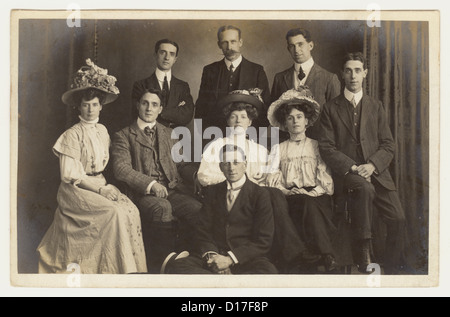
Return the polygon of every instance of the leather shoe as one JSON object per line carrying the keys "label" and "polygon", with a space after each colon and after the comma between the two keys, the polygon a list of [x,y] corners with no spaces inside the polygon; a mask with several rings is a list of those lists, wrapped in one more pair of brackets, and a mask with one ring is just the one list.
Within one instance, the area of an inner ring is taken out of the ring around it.
{"label": "leather shoe", "polygon": [[333,255],[329,254],[326,254],[323,259],[326,272],[332,272],[337,270],[338,266],[336,260]]}
{"label": "leather shoe", "polygon": [[166,274],[166,268],[174,261],[184,258],[188,257],[190,255],[188,251],[184,251],[180,253],[171,252],[168,256],[167,256],[162,265],[160,270],[160,274]]}
{"label": "leather shoe", "polygon": [[305,250],[300,254],[299,259],[298,259],[300,263],[309,264],[314,264],[318,262],[322,259],[321,255],[311,253],[309,250]]}
{"label": "leather shoe", "polygon": [[372,272],[367,272],[367,267],[371,264],[370,245],[370,240],[366,240],[361,243],[359,250],[357,252],[357,264],[359,273],[363,273],[367,274]]}

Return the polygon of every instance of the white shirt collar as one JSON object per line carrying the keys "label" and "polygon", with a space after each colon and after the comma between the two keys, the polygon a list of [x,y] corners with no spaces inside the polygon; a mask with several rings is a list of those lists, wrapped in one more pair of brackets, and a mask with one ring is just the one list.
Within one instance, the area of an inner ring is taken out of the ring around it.
{"label": "white shirt collar", "polygon": [[232,183],[232,184],[227,181],[227,188],[228,190],[241,187],[244,186],[244,185],[247,180],[247,178],[245,174],[244,175],[241,180],[237,181],[238,182]]}
{"label": "white shirt collar", "polygon": [[229,70],[231,64],[233,64],[234,70],[241,64],[243,57],[242,59],[242,55],[240,55],[236,60],[232,62],[230,61],[225,58],[224,60],[228,70]]}
{"label": "white shirt collar", "polygon": [[99,117],[97,117],[97,119],[90,121],[88,121],[81,117],[81,115],[79,115],[79,118],[82,123],[89,124],[97,124],[99,121]]}
{"label": "white shirt collar", "polygon": [[144,121],[138,117],[137,122],[137,126],[138,124],[139,129],[144,130],[147,126],[151,129],[156,125],[156,121],[152,123],[149,123]]}
{"label": "white shirt collar", "polygon": [[351,103],[354,97],[355,99],[356,104],[358,104],[361,100],[363,96],[363,91],[362,89],[357,93],[356,94],[351,92],[346,88],[344,90],[344,95],[346,99]]}
{"label": "white shirt collar", "polygon": [[295,64],[295,68],[296,72],[299,72],[300,66],[301,66],[305,74],[308,75],[314,64],[314,61],[312,57],[310,59],[305,62],[300,64],[296,63]]}
{"label": "white shirt collar", "polygon": [[157,69],[156,67],[155,74],[157,78],[161,83],[164,82],[164,77],[167,76],[167,80],[169,83],[170,86],[171,76],[172,78],[171,70],[167,71],[169,72],[165,72],[161,71],[158,67]]}

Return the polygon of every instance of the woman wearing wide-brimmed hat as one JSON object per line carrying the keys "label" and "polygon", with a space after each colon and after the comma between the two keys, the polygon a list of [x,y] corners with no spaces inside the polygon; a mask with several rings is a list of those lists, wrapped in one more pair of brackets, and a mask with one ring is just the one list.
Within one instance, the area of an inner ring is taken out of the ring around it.
{"label": "woman wearing wide-brimmed hat", "polygon": [[97,66],[88,59],[87,64],[76,73],[72,87],[62,97],[63,102],[80,110],[79,122],[64,132],[59,138],[53,148],[54,154],[59,158],[61,181],[57,196],[58,205],[53,222],[38,247],[40,273],[66,273],[69,265],[78,264],[82,274],[112,274],[145,273],[147,269],[144,247],[142,238],[140,216],[137,207],[113,185],[107,183],[102,173],[109,162],[110,137],[104,125],[98,123],[100,112],[103,106],[112,102],[118,97],[119,91],[115,85],[116,78],[108,74],[106,70]]}
{"label": "woman wearing wide-brimmed hat", "polygon": [[304,264],[313,264],[320,260],[320,256],[310,253],[296,231],[293,223],[289,216],[287,202],[281,191],[276,188],[266,187],[266,180],[269,169],[269,152],[266,147],[246,137],[248,130],[257,119],[260,114],[266,111],[261,96],[261,89],[253,89],[232,91],[217,103],[222,109],[226,119],[229,133],[226,137],[217,140],[210,144],[203,154],[202,160],[197,175],[198,180],[202,186],[214,185],[227,180],[219,168],[220,158],[220,152],[224,145],[230,144],[238,146],[244,150],[247,161],[246,175],[253,182],[266,188],[271,200],[274,212],[275,232],[272,258],[281,272],[286,273],[300,273]]}
{"label": "woman wearing wide-brimmed hat", "polygon": [[269,184],[280,189],[285,195],[288,201],[291,216],[298,229],[300,234],[310,249],[322,255],[327,272],[337,268],[331,240],[331,236],[336,230],[332,222],[332,203],[331,196],[334,191],[334,186],[330,171],[320,157],[317,141],[306,137],[305,133],[307,128],[313,125],[320,115],[320,106],[314,99],[309,89],[305,85],[301,87],[287,91],[269,107],[268,118],[271,125],[289,133],[290,138],[272,149],[270,156],[273,167],[272,175],[268,177]]}

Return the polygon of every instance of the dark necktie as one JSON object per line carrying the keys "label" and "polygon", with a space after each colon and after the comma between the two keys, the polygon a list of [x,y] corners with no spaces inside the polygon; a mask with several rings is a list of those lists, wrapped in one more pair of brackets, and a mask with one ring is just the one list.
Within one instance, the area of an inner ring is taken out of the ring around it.
{"label": "dark necktie", "polygon": [[168,83],[167,76],[164,77],[163,88],[164,102],[164,106],[166,106],[168,102],[169,92],[169,87]]}
{"label": "dark necktie", "polygon": [[301,66],[300,67],[298,77],[301,82],[305,77],[306,75],[303,70]]}
{"label": "dark necktie", "polygon": [[234,67],[232,63],[229,68],[230,73],[233,74],[234,70]]}
{"label": "dark necktie", "polygon": [[147,126],[144,129],[144,133],[152,139],[154,138],[155,130],[154,128],[149,128],[151,127]]}

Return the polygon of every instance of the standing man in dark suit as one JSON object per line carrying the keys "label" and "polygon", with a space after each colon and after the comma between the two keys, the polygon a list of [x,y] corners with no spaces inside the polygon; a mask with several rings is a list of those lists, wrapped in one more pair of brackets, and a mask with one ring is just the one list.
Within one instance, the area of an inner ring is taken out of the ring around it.
{"label": "standing man in dark suit", "polygon": [[388,231],[384,261],[386,273],[391,274],[395,272],[403,252],[401,235],[404,229],[405,216],[392,178],[388,169],[394,155],[395,144],[388,124],[386,111],[381,102],[363,93],[362,85],[368,71],[363,53],[349,53],[344,58],[343,75],[345,83],[345,90],[341,95],[325,104],[321,117],[321,136],[319,142],[320,153],[323,159],[332,170],[335,183],[335,194],[342,195],[350,191],[348,199],[352,220],[353,237],[355,241],[356,261],[359,266],[360,271],[365,272],[368,265],[371,261],[370,254],[370,244],[372,237],[372,222],[373,208],[376,207],[380,215],[387,225]]}
{"label": "standing man in dark suit", "polygon": [[[301,85],[308,87],[312,93],[316,101],[322,106],[328,101],[338,96],[341,92],[341,84],[336,74],[331,73],[316,64],[311,54],[314,47],[314,43],[308,30],[300,28],[289,30],[286,36],[287,44],[287,48],[295,64],[288,69],[276,74],[273,83],[271,97],[272,102],[276,101],[284,92],[291,89],[295,89]],[[319,135],[318,126],[309,128],[306,136],[317,140]]]}
{"label": "standing man in dark suit", "polygon": [[137,116],[136,104],[144,91],[151,89],[161,91],[163,98],[162,102],[163,110],[161,114],[158,118],[158,122],[168,127],[173,128],[180,126],[186,126],[193,119],[194,111],[194,106],[193,99],[190,93],[190,89],[188,83],[176,78],[172,73],[172,66],[176,63],[179,53],[179,47],[177,43],[168,39],[161,39],[155,45],[155,52],[156,70],[151,76],[145,79],[135,82],[132,91],[132,109],[133,119]]}
{"label": "standing man in dark suit", "polygon": [[197,232],[198,244],[198,249],[195,254],[186,258],[169,261],[167,273],[182,274],[276,274],[278,269],[269,261],[268,255],[271,248],[274,234],[274,227],[273,212],[269,196],[264,188],[260,187],[248,179],[245,173],[247,166],[244,151],[236,145],[228,144],[222,148],[220,168],[226,178],[225,182],[212,186],[206,197],[202,211]]}
{"label": "standing man in dark suit", "polygon": [[[251,88],[257,88],[262,89],[262,98],[266,107],[265,112],[270,102],[270,90],[268,80],[265,72],[263,66],[257,64],[249,61],[242,56],[241,51],[243,44],[243,40],[241,36],[241,30],[233,26],[222,26],[218,31],[218,46],[222,51],[225,58],[204,67],[199,94],[196,104],[195,118],[203,119],[203,129],[213,126],[225,128],[225,122],[224,115],[221,108],[217,106],[217,101],[224,97],[230,92],[236,90],[248,90]],[[263,118],[262,122],[253,123],[257,126],[269,126],[264,112],[259,118]]]}
{"label": "standing man in dark suit", "polygon": [[185,187],[178,170],[184,166],[175,164],[172,158],[171,152],[176,141],[171,138],[172,130],[157,122],[157,118],[164,111],[161,102],[162,96],[160,90],[150,90],[143,92],[136,106],[138,110],[138,117],[135,122],[115,134],[112,146],[113,169],[115,178],[127,184],[127,194],[134,202],[141,212],[142,228],[150,273],[157,273],[164,264],[164,259],[174,251],[180,251],[185,249],[185,244],[192,246],[192,242],[188,241],[189,235],[180,236],[180,244],[176,243],[177,232],[175,224],[177,223],[184,233],[192,232],[197,225],[198,215],[202,204],[189,195],[190,190]]}

